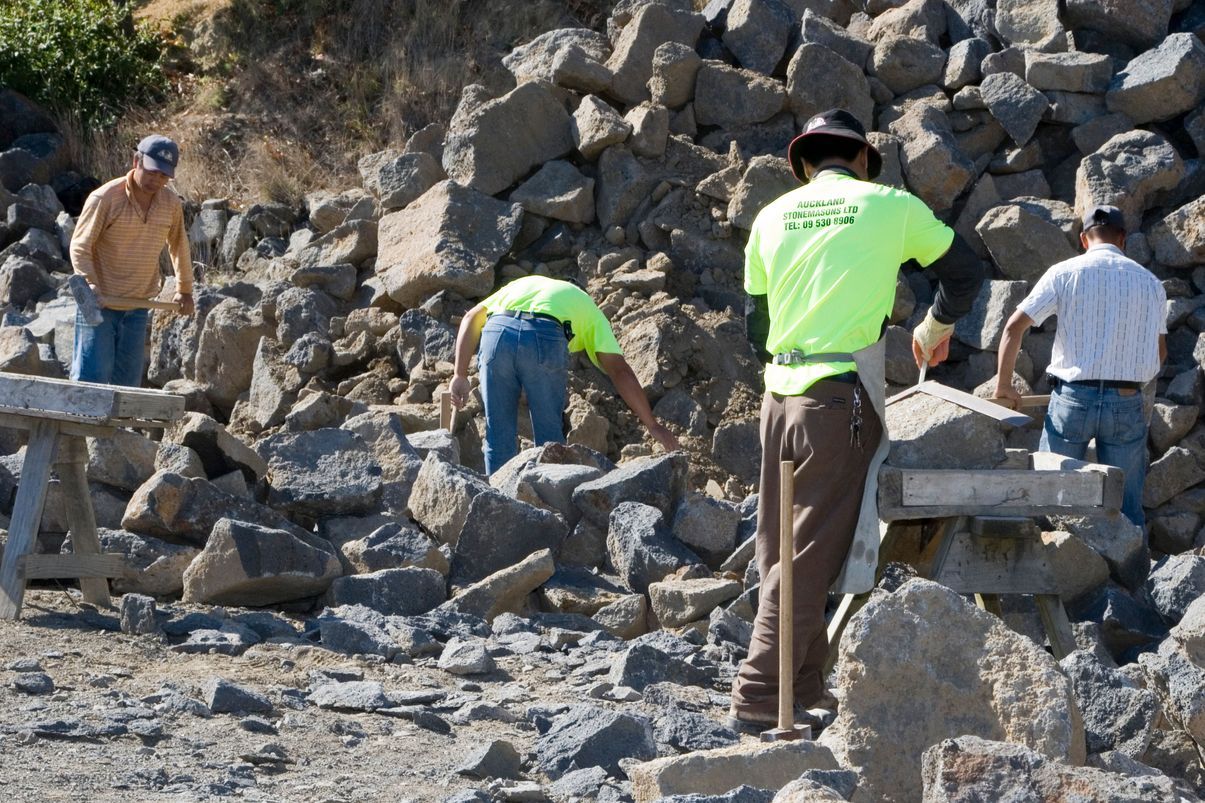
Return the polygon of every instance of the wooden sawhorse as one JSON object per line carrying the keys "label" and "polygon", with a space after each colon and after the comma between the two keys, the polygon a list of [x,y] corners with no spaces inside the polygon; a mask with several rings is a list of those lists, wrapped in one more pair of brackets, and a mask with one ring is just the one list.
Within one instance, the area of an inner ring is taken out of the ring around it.
{"label": "wooden sawhorse", "polygon": [[[161,428],[184,415],[184,397],[166,392],[50,379],[0,372],[0,426],[28,430],[29,438],[0,571],[0,619],[14,619],[19,616],[27,579],[78,578],[85,601],[107,607],[110,603],[107,578],[123,576],[127,570],[123,556],[101,554],[87,478],[88,454],[84,437],[107,438],[118,428]],[[43,513],[52,464],[59,476],[75,553],[67,555],[32,555]]]}
{"label": "wooden sawhorse", "polygon": [[[879,571],[890,562],[909,563],[922,577],[938,582],[959,594],[973,595],[980,608],[1001,615],[999,595],[1012,594],[1032,595],[1056,660],[1075,650],[1074,637],[1034,517],[1049,515],[1082,515],[1120,509],[1125,475],[1120,469],[1041,452],[1030,455],[1031,469],[981,470],[927,470],[884,467],[879,474],[879,513],[886,526],[880,548]],[[849,618],[869,600],[870,594],[845,595],[828,626],[829,656],[826,674],[835,663],[838,642]]]}

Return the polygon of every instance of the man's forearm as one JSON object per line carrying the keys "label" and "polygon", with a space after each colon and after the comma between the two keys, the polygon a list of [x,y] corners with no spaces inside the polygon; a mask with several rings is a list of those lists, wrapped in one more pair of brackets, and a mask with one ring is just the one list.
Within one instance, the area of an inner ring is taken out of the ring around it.
{"label": "man's forearm", "polygon": [[467,377],[469,365],[478,347],[481,330],[489,311],[479,305],[471,309],[462,320],[458,331],[455,349],[455,375],[461,377]]}
{"label": "man's forearm", "polygon": [[1008,322],[1003,333],[998,355],[997,388],[1012,388],[1012,378],[1025,331],[1032,322],[1028,316],[1018,310],[1013,315]]}
{"label": "man's forearm", "polygon": [[650,427],[656,423],[648,398],[630,366],[622,356],[599,354],[600,362],[614,385],[619,395],[646,428]]}
{"label": "man's forearm", "polygon": [[747,297],[745,313],[746,335],[762,362],[769,362],[771,358],[767,346],[770,324],[768,304],[768,299],[766,295],[752,295]]}

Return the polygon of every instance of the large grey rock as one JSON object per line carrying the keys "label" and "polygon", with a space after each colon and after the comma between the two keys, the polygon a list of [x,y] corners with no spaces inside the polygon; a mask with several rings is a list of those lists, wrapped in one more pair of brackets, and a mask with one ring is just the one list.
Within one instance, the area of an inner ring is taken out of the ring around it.
{"label": "large grey rock", "polygon": [[537,165],[564,155],[571,150],[570,117],[562,103],[546,85],[529,81],[520,85],[502,97],[487,101],[464,113],[459,109],[451,122],[444,144],[443,167],[451,180],[490,196],[507,188]]}
{"label": "large grey rock", "polygon": [[736,545],[737,530],[741,519],[740,509],[731,503],[699,494],[688,494],[675,509],[671,525],[672,535],[701,557],[711,568],[717,569],[732,552]]}
{"label": "large grey rock", "polygon": [[1150,230],[1149,237],[1158,262],[1174,267],[1186,268],[1205,263],[1205,198],[1198,198],[1171,212]]}
{"label": "large grey rock", "polygon": [[623,639],[631,639],[644,634],[648,629],[647,619],[648,605],[647,597],[643,594],[632,594],[605,605],[593,614],[592,618],[610,634]]}
{"label": "large grey rock", "polygon": [[385,569],[369,573],[335,578],[327,590],[323,603],[330,607],[338,607],[344,605],[360,605],[388,616],[410,616],[426,613],[444,602],[447,597],[444,576],[433,569],[409,567],[403,568]]}
{"label": "large grey rock", "polygon": [[725,28],[721,38],[724,44],[743,67],[765,75],[771,75],[783,56],[791,33],[791,27],[799,22],[799,16],[782,0],[733,0],[727,14]]}
{"label": "large grey rock", "polygon": [[155,471],[155,461],[159,445],[142,434],[129,430],[118,430],[105,439],[91,439],[88,443],[87,474],[89,481],[101,483],[128,491],[134,491],[146,481]]}
{"label": "large grey rock", "polygon": [[339,545],[339,551],[352,573],[367,573],[387,569],[411,567],[433,569],[444,575],[448,573],[449,568],[447,559],[430,538],[407,523],[392,522],[378,528],[365,537],[349,540]]}
{"label": "large grey rock", "polygon": [[161,628],[157,620],[155,599],[149,596],[138,594],[124,594],[121,599],[120,610],[121,632],[134,635],[153,635],[161,632]]}
{"label": "large grey rock", "polygon": [[211,477],[218,477],[236,470],[241,471],[248,482],[256,482],[267,473],[268,467],[266,462],[257,452],[233,435],[221,424],[210,416],[195,412],[186,412],[182,418],[175,422],[165,433],[165,439],[193,450],[200,459],[207,475]]}
{"label": "large grey rock", "polygon": [[[571,124],[571,133],[574,145],[582,156],[589,160],[594,160],[608,147],[624,142],[631,132],[632,127],[611,105],[594,95],[588,95],[583,99],[574,113]],[[511,200],[522,201],[518,197]]]}
{"label": "large grey rock", "polygon": [[1076,172],[1076,213],[1081,214],[1095,204],[1117,205],[1125,214],[1128,229],[1133,231],[1137,227],[1152,195],[1160,191],[1173,189],[1184,176],[1185,167],[1183,161],[1173,146],[1158,134],[1142,130],[1135,130],[1112,137],[1096,152],[1084,157]]}
{"label": "large grey rock", "polygon": [[558,61],[565,62],[572,60],[589,61],[605,72],[603,67],[611,51],[610,43],[605,35],[587,28],[561,28],[543,33],[525,44],[515,48],[502,58],[502,63],[515,77],[516,82],[539,81],[556,84],[581,91],[596,91],[605,88],[610,79],[608,74],[601,86],[582,86],[564,82],[571,77],[558,70]]}
{"label": "large grey rock", "polygon": [[735,128],[768,120],[782,110],[786,99],[785,93],[780,83],[756,72],[732,67],[717,61],[705,60],[697,73],[695,86],[694,111],[696,121],[701,125],[715,125],[724,128]]}
{"label": "large grey rock", "polygon": [[1196,405],[1172,404],[1156,399],[1149,425],[1150,442],[1156,458],[1178,443],[1194,427],[1200,410]]}
{"label": "large grey rock", "polygon": [[1175,4],[1174,0],[1066,0],[1064,19],[1069,28],[1096,31],[1137,48],[1155,47],[1166,35]]}
{"label": "large grey rock", "polygon": [[[168,543],[160,539],[119,530],[100,528],[98,534],[102,553],[121,554],[131,572],[125,576],[110,579],[110,586],[115,593],[162,597],[179,595],[183,589],[183,575],[188,566],[199,553],[198,548]],[[73,544],[69,536],[61,547],[64,554],[73,551]]]}
{"label": "large grey rock", "polygon": [[360,160],[359,166],[365,187],[377,197],[383,210],[391,210],[405,207],[446,177],[442,166],[431,154],[424,152],[407,153],[387,152],[383,154],[375,154]]}
{"label": "large grey rock", "polygon": [[1167,784],[1150,777],[1118,774],[1091,767],[1071,766],[1025,745],[971,735],[964,735],[936,743],[924,752],[922,773],[925,803],[968,803],[979,800],[1064,800],[1079,799],[1115,803],[1139,801],[1154,803],[1174,803],[1182,798]]}
{"label": "large grey rock", "polygon": [[889,126],[891,132],[902,140],[901,167],[909,188],[938,213],[949,209],[975,176],[975,167],[961,151],[944,113],[928,105],[920,104],[913,107]]}
{"label": "large grey rock", "polygon": [[[780,789],[810,771],[834,771],[839,768],[830,750],[811,740],[783,741],[767,744],[746,740],[737,745],[660,758],[627,767],[634,797],[640,803],[669,799],[695,801],[723,799],[718,797],[751,782],[757,786]],[[820,800],[825,798],[800,797],[787,800]]]}
{"label": "large grey rock", "polygon": [[996,19],[996,29],[1001,38],[1009,44],[1026,45],[1041,47],[1064,34],[1064,29],[1059,19],[1059,0],[1003,0],[997,4]]}
{"label": "large grey rock", "polygon": [[[1016,742],[1054,760],[1082,764],[1085,758],[1084,738],[1069,682],[1051,657],[1026,637],[1016,634],[995,617],[972,606],[956,594],[935,583],[914,578],[892,594],[876,595],[849,623],[841,641],[835,684],[843,693],[836,720],[822,735],[819,743],[829,747],[840,764],[859,772],[858,800],[906,801],[919,799],[921,792],[920,772],[924,750],[944,739],[967,735]],[[882,744],[892,744],[892,761],[881,761]]]}
{"label": "large grey rock", "polygon": [[1129,62],[1112,80],[1106,98],[1109,111],[1124,113],[1137,124],[1166,120],[1193,109],[1205,98],[1205,43],[1190,33],[1175,33],[1166,37],[1158,47],[1141,54]]}
{"label": "large grey rock", "polygon": [[549,549],[556,555],[568,533],[565,523],[558,515],[490,490],[476,495],[469,505],[461,532],[453,548],[450,580],[457,585],[473,583],[517,563],[538,550]]}
{"label": "large grey rock", "polygon": [[644,457],[630,461],[597,479],[577,486],[572,495],[573,502],[582,512],[583,516],[597,526],[606,528],[611,520],[613,510],[622,502],[636,502],[653,506],[669,516],[685,492],[688,465],[684,454],[673,454]]}
{"label": "large grey rock", "polygon": [[1113,512],[1107,514],[1088,516],[1067,516],[1051,517],[1052,524],[1060,529],[1073,535],[1085,543],[1104,558],[1113,577],[1128,588],[1137,589],[1145,582],[1149,569],[1149,556],[1142,530],[1119,513]]}
{"label": "large grey rock", "polygon": [[312,240],[296,254],[299,267],[306,268],[344,264],[349,264],[358,267],[378,253],[379,242],[377,221],[360,219],[344,222],[321,236]]}
{"label": "large grey rock", "polygon": [[376,464],[380,466],[380,477],[382,486],[381,501],[389,509],[399,513],[405,510],[423,460],[411,444],[400,416],[395,413],[383,411],[373,411],[354,416],[343,423],[341,428],[354,433],[362,439]]}
{"label": "large grey rock", "polygon": [[666,150],[669,132],[669,112],[665,107],[649,103],[634,107],[623,118],[633,127],[627,144],[636,156],[655,159],[663,156]]}
{"label": "large grey rock", "polygon": [[216,523],[205,547],[184,573],[184,601],[214,604],[256,606],[270,605],[315,596],[322,593],[341,572],[338,559],[333,553],[287,531],[267,528],[260,525],[224,518]]}
{"label": "large grey rock", "polygon": [[1108,583],[1083,600],[1077,602],[1067,611],[1074,621],[1092,622],[1099,625],[1099,642],[1113,659],[1123,661],[1132,660],[1134,651],[1146,648],[1163,639],[1167,633],[1167,627],[1156,611],[1142,604],[1116,584]]}
{"label": "large grey rock", "polygon": [[1197,745],[1205,743],[1205,695],[1200,694],[1205,685],[1205,668],[1192,662],[1175,639],[1167,639],[1160,644],[1157,652],[1145,653],[1139,657],[1139,663],[1154,682],[1154,686],[1171,718],[1188,734]]}
{"label": "large grey rock", "polygon": [[[405,307],[416,307],[440,290],[450,290],[468,298],[480,298],[493,290],[495,265],[511,247],[520,229],[522,209],[518,204],[509,205],[451,181],[439,183],[405,209],[385,216],[379,221],[380,247],[375,269],[390,297]],[[494,134],[496,141],[506,140]]]}
{"label": "large grey rock", "polygon": [[455,769],[457,774],[473,778],[490,779],[494,778],[513,779],[521,778],[521,767],[522,761],[520,755],[511,743],[503,740],[493,740],[471,750],[467,757]]}
{"label": "large grey rock", "polygon": [[581,519],[581,512],[572,501],[573,491],[583,483],[595,480],[603,476],[604,471],[594,466],[552,463],[541,463],[532,461],[524,464],[522,468],[514,472],[512,482],[502,483],[495,481],[503,471],[496,472],[491,477],[491,484],[508,495],[527,503],[559,514],[571,528]]}
{"label": "large grey rock", "polygon": [[998,349],[1005,325],[1012,313],[1027,294],[1026,282],[1016,281],[988,280],[984,282],[970,312],[956,323],[954,334],[956,339],[973,348],[994,351]]}
{"label": "large grey rock", "polygon": [[434,452],[425,459],[415,480],[409,503],[414,520],[437,540],[454,546],[463,528],[472,500],[478,495],[491,490],[489,483],[481,476],[470,470],[443,460]]}
{"label": "large grey rock", "polygon": [[1158,507],[1189,488],[1205,480],[1205,468],[1189,449],[1180,446],[1176,446],[1167,450],[1165,454],[1149,466],[1145,482],[1142,500],[1144,507]]}
{"label": "large grey rock", "polygon": [[344,429],[326,428],[307,432],[277,434],[261,442],[258,449],[269,465],[267,502],[274,507],[292,513],[313,516],[366,513],[375,506],[381,495],[381,469],[362,438],[353,432]]}
{"label": "large grey rock", "polygon": [[374,681],[353,680],[353,681],[334,681],[322,684],[309,693],[307,698],[309,702],[321,708],[346,711],[373,711],[391,706],[391,702],[381,683]]}
{"label": "large grey rock", "polygon": [[468,675],[485,674],[493,671],[496,667],[496,663],[487,651],[483,640],[475,638],[464,639],[459,637],[455,637],[449,640],[440,656],[438,665],[441,670],[457,675]]}
{"label": "large grey rock", "polygon": [[[833,108],[843,108],[851,112],[868,130],[873,127],[874,104],[867,79],[860,66],[852,63],[845,57],[823,45],[805,42],[794,54],[787,68],[788,106],[801,122],[817,113]],[[816,80],[817,75],[825,75],[824,80]]]}
{"label": "large grey rock", "polygon": [[1146,590],[1159,613],[1170,624],[1177,624],[1193,602],[1205,594],[1205,557],[1191,553],[1165,557],[1155,565],[1146,584]]}
{"label": "large grey rock", "polygon": [[939,46],[926,40],[897,35],[886,35],[876,43],[872,56],[872,74],[897,96],[928,84],[936,84],[941,78],[947,55]]}
{"label": "large grey rock", "polygon": [[1108,565],[1103,557],[1080,538],[1065,531],[1042,532],[1045,558],[1051,566],[1060,595],[1066,603],[1082,598],[1096,589],[1108,580],[1110,574]]}
{"label": "large grey rock", "polygon": [[990,209],[980,220],[976,227],[976,231],[1003,275],[1009,279],[1035,282],[1052,264],[1077,256],[1061,228],[1035,212],[1031,205],[1012,203]]}
{"label": "large grey rock", "polygon": [[1048,53],[1035,50],[1025,50],[1025,82],[1038,91],[1057,90],[1071,92],[1102,93],[1106,90],[1112,76],[1112,63],[1110,58],[1104,54],[1080,52]]}
{"label": "large grey rock", "polygon": [[666,744],[681,752],[688,752],[712,749],[730,746],[739,743],[740,739],[736,732],[719,724],[715,720],[701,714],[690,712],[676,706],[666,706],[661,714],[655,718],[655,735],[659,744]]}
{"label": "large grey rock", "polygon": [[683,106],[693,98],[696,74],[703,61],[694,48],[677,42],[668,42],[658,46],[654,53],[652,64],[652,75],[648,83],[651,101],[670,109],[677,109]]}
{"label": "large grey rock", "polygon": [[982,469],[994,467],[1004,459],[1005,436],[1004,425],[993,419],[928,394],[918,393],[893,403],[886,408],[888,430],[891,434],[891,449],[887,461],[890,465],[903,468],[949,469]]}
{"label": "large grey rock", "polygon": [[204,546],[212,531],[222,518],[232,518],[269,528],[287,530],[300,537],[306,535],[305,531],[293,524],[282,514],[253,500],[225,492],[206,479],[185,477],[160,469],[135,492],[128,504],[122,522],[122,527],[130,532],[153,536],[174,542]]}
{"label": "large grey rock", "polygon": [[256,431],[279,426],[293,407],[297,399],[297,393],[305,382],[299,371],[284,360],[284,352],[276,341],[266,337],[261,339],[255,355],[251,384],[246,405],[240,407],[240,418],[248,419]]}
{"label": "large grey rock", "polygon": [[1103,665],[1097,657],[1088,652],[1076,651],[1059,662],[1060,667],[1070,680],[1077,705],[1084,722],[1087,752],[1094,754],[1116,749],[1134,758],[1141,758],[1149,745],[1156,719],[1160,709],[1156,693],[1139,686],[1126,674]]}
{"label": "large grey rock", "polygon": [[634,591],[645,594],[650,583],[657,582],[681,567],[701,562],[697,555],[668,535],[662,512],[656,508],[635,502],[622,502],[611,513],[607,537],[607,554],[619,577]]}
{"label": "large grey rock", "polygon": [[250,387],[255,353],[262,337],[274,335],[272,326],[263,320],[262,314],[232,297],[214,306],[205,317],[196,347],[194,368],[192,374],[203,386],[209,399],[215,406],[225,409],[231,408],[240,395]]}
{"label": "large grey rock", "polygon": [[308,213],[309,222],[318,235],[327,233],[346,221],[374,218],[376,206],[373,196],[360,189],[351,189],[336,195],[322,191],[306,194],[303,204]]}
{"label": "large grey rock", "polygon": [[1199,667],[1205,668],[1205,596],[1199,598],[1190,605],[1177,625],[1171,630],[1171,634],[1184,651],[1189,660]]}
{"label": "large grey rock", "polygon": [[706,617],[717,607],[738,596],[742,590],[741,583],[731,580],[712,578],[685,579],[650,583],[647,590],[655,616],[663,628],[677,628]]}
{"label": "large grey rock", "polygon": [[650,3],[640,7],[619,33],[618,38],[614,40],[614,49],[605,66],[614,73],[608,93],[627,105],[634,105],[649,99],[647,84],[653,72],[653,59],[657,48],[667,43],[677,43],[693,48],[705,23],[702,16],[655,3]]}
{"label": "large grey rock", "polygon": [[527,211],[547,217],[572,223],[591,223],[594,218],[594,180],[584,176],[569,162],[557,160],[546,163],[533,176],[518,187],[510,196],[510,201],[519,203]]}
{"label": "large grey rock", "polygon": [[447,607],[458,612],[474,615],[489,621],[506,612],[517,613],[523,610],[529,595],[552,577],[556,569],[552,550],[544,549],[532,553],[514,564],[501,569],[471,585],[463,590],[447,603]]}
{"label": "large grey rock", "polygon": [[762,208],[785,193],[798,187],[799,183],[786,159],[778,156],[758,155],[749,160],[749,164],[733,192],[728,205],[728,218],[734,227],[749,231]]}
{"label": "large grey rock", "polygon": [[232,713],[237,714],[260,713],[270,713],[273,709],[273,705],[266,695],[247,687],[219,677],[211,677],[202,688],[202,697],[204,702],[213,713]]}
{"label": "large grey rock", "polygon": [[555,719],[548,731],[537,740],[535,748],[536,765],[548,776],[555,779],[574,768],[601,767],[614,777],[619,777],[621,759],[649,760],[656,756],[656,747],[651,724],[646,718],[587,705],[576,705]]}
{"label": "large grey rock", "polygon": [[1019,146],[1025,145],[1033,135],[1039,122],[1049,106],[1049,102],[1043,94],[1012,73],[1003,72],[990,75],[984,78],[980,86],[981,95],[993,117],[1000,122],[1014,142]]}
{"label": "large grey rock", "polygon": [[47,270],[32,259],[18,256],[14,254],[5,259],[0,267],[0,297],[8,299],[11,304],[19,309],[23,308],[55,290],[56,286]]}

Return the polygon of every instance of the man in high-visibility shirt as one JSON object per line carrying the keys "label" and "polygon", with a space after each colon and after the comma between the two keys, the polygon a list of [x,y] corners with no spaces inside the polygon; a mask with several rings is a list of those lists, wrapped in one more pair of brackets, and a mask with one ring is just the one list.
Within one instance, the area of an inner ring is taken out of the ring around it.
{"label": "man in high-visibility shirt", "polygon": [[467,402],[470,391],[467,371],[473,355],[477,353],[486,424],[484,454],[487,474],[491,474],[517,454],[517,421],[520,390],[526,395],[535,443],[564,442],[563,415],[567,398],[567,377],[570,352],[585,351],[590,360],[610,377],[618,393],[656,441],[669,451],[679,448],[675,436],[655,419],[644,390],[623,355],[608,320],[586,292],[567,281],[534,275],[514,280],[468,311],[460,324],[456,345],[455,372],[450,388],[452,401],[459,409]]}
{"label": "man in high-visibility shirt", "polygon": [[136,301],[153,299],[160,291],[159,257],[166,243],[177,281],[175,300],[184,314],[193,313],[193,272],[181,201],[168,184],[178,163],[179,149],[175,142],[161,135],[150,135],[138,144],[129,173],[107,182],[89,195],[77,222],[69,249],[74,272],[83,276],[101,304],[103,319],[99,324],[90,324],[82,313],[77,313],[71,376],[72,380],[131,386],[141,384],[149,310],[136,306]]}
{"label": "man in high-visibility shirt", "polygon": [[877,472],[888,447],[883,425],[884,369],[883,335],[894,299],[900,263],[912,260],[935,271],[940,283],[934,304],[914,333],[913,351],[918,363],[936,364],[946,358],[954,321],[969,310],[982,282],[982,266],[971,250],[913,194],[873,183],[881,168],[881,157],[854,116],[836,108],[813,117],[787,148],[794,175],[807,183],[769,203],[754,220],[746,249],[745,288],[750,295],[749,337],[767,360],[761,421],[762,461],[756,551],[761,584],[752,641],[733,688],[729,725],[747,731],[763,729],[776,721],[778,691],[779,463],[794,462],[794,623],[793,686],[799,719],[816,728],[826,725],[835,703],[826,691],[822,672],[828,652],[824,614],[828,590],[841,575],[847,590],[868,591],[873,584],[878,542],[878,520],[874,497]]}

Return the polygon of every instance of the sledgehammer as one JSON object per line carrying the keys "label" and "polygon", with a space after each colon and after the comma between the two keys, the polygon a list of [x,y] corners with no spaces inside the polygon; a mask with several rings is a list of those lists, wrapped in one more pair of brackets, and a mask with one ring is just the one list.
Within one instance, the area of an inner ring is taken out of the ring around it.
{"label": "sledgehammer", "polygon": [[793,532],[794,516],[794,461],[780,461],[780,497],[779,501],[780,529],[779,562],[780,579],[779,602],[779,629],[778,720],[777,727],[761,733],[760,737],[763,742],[787,741],[812,738],[810,725],[796,726],[794,718],[794,688],[795,672],[793,656],[793,566],[794,544]]}
{"label": "sledgehammer", "polygon": [[[103,317],[101,301],[82,275],[74,274],[68,280],[68,288],[86,322],[93,327],[103,322]],[[177,302],[114,296],[105,296],[103,299],[105,303],[126,308],[160,309],[179,312],[180,306]]]}

